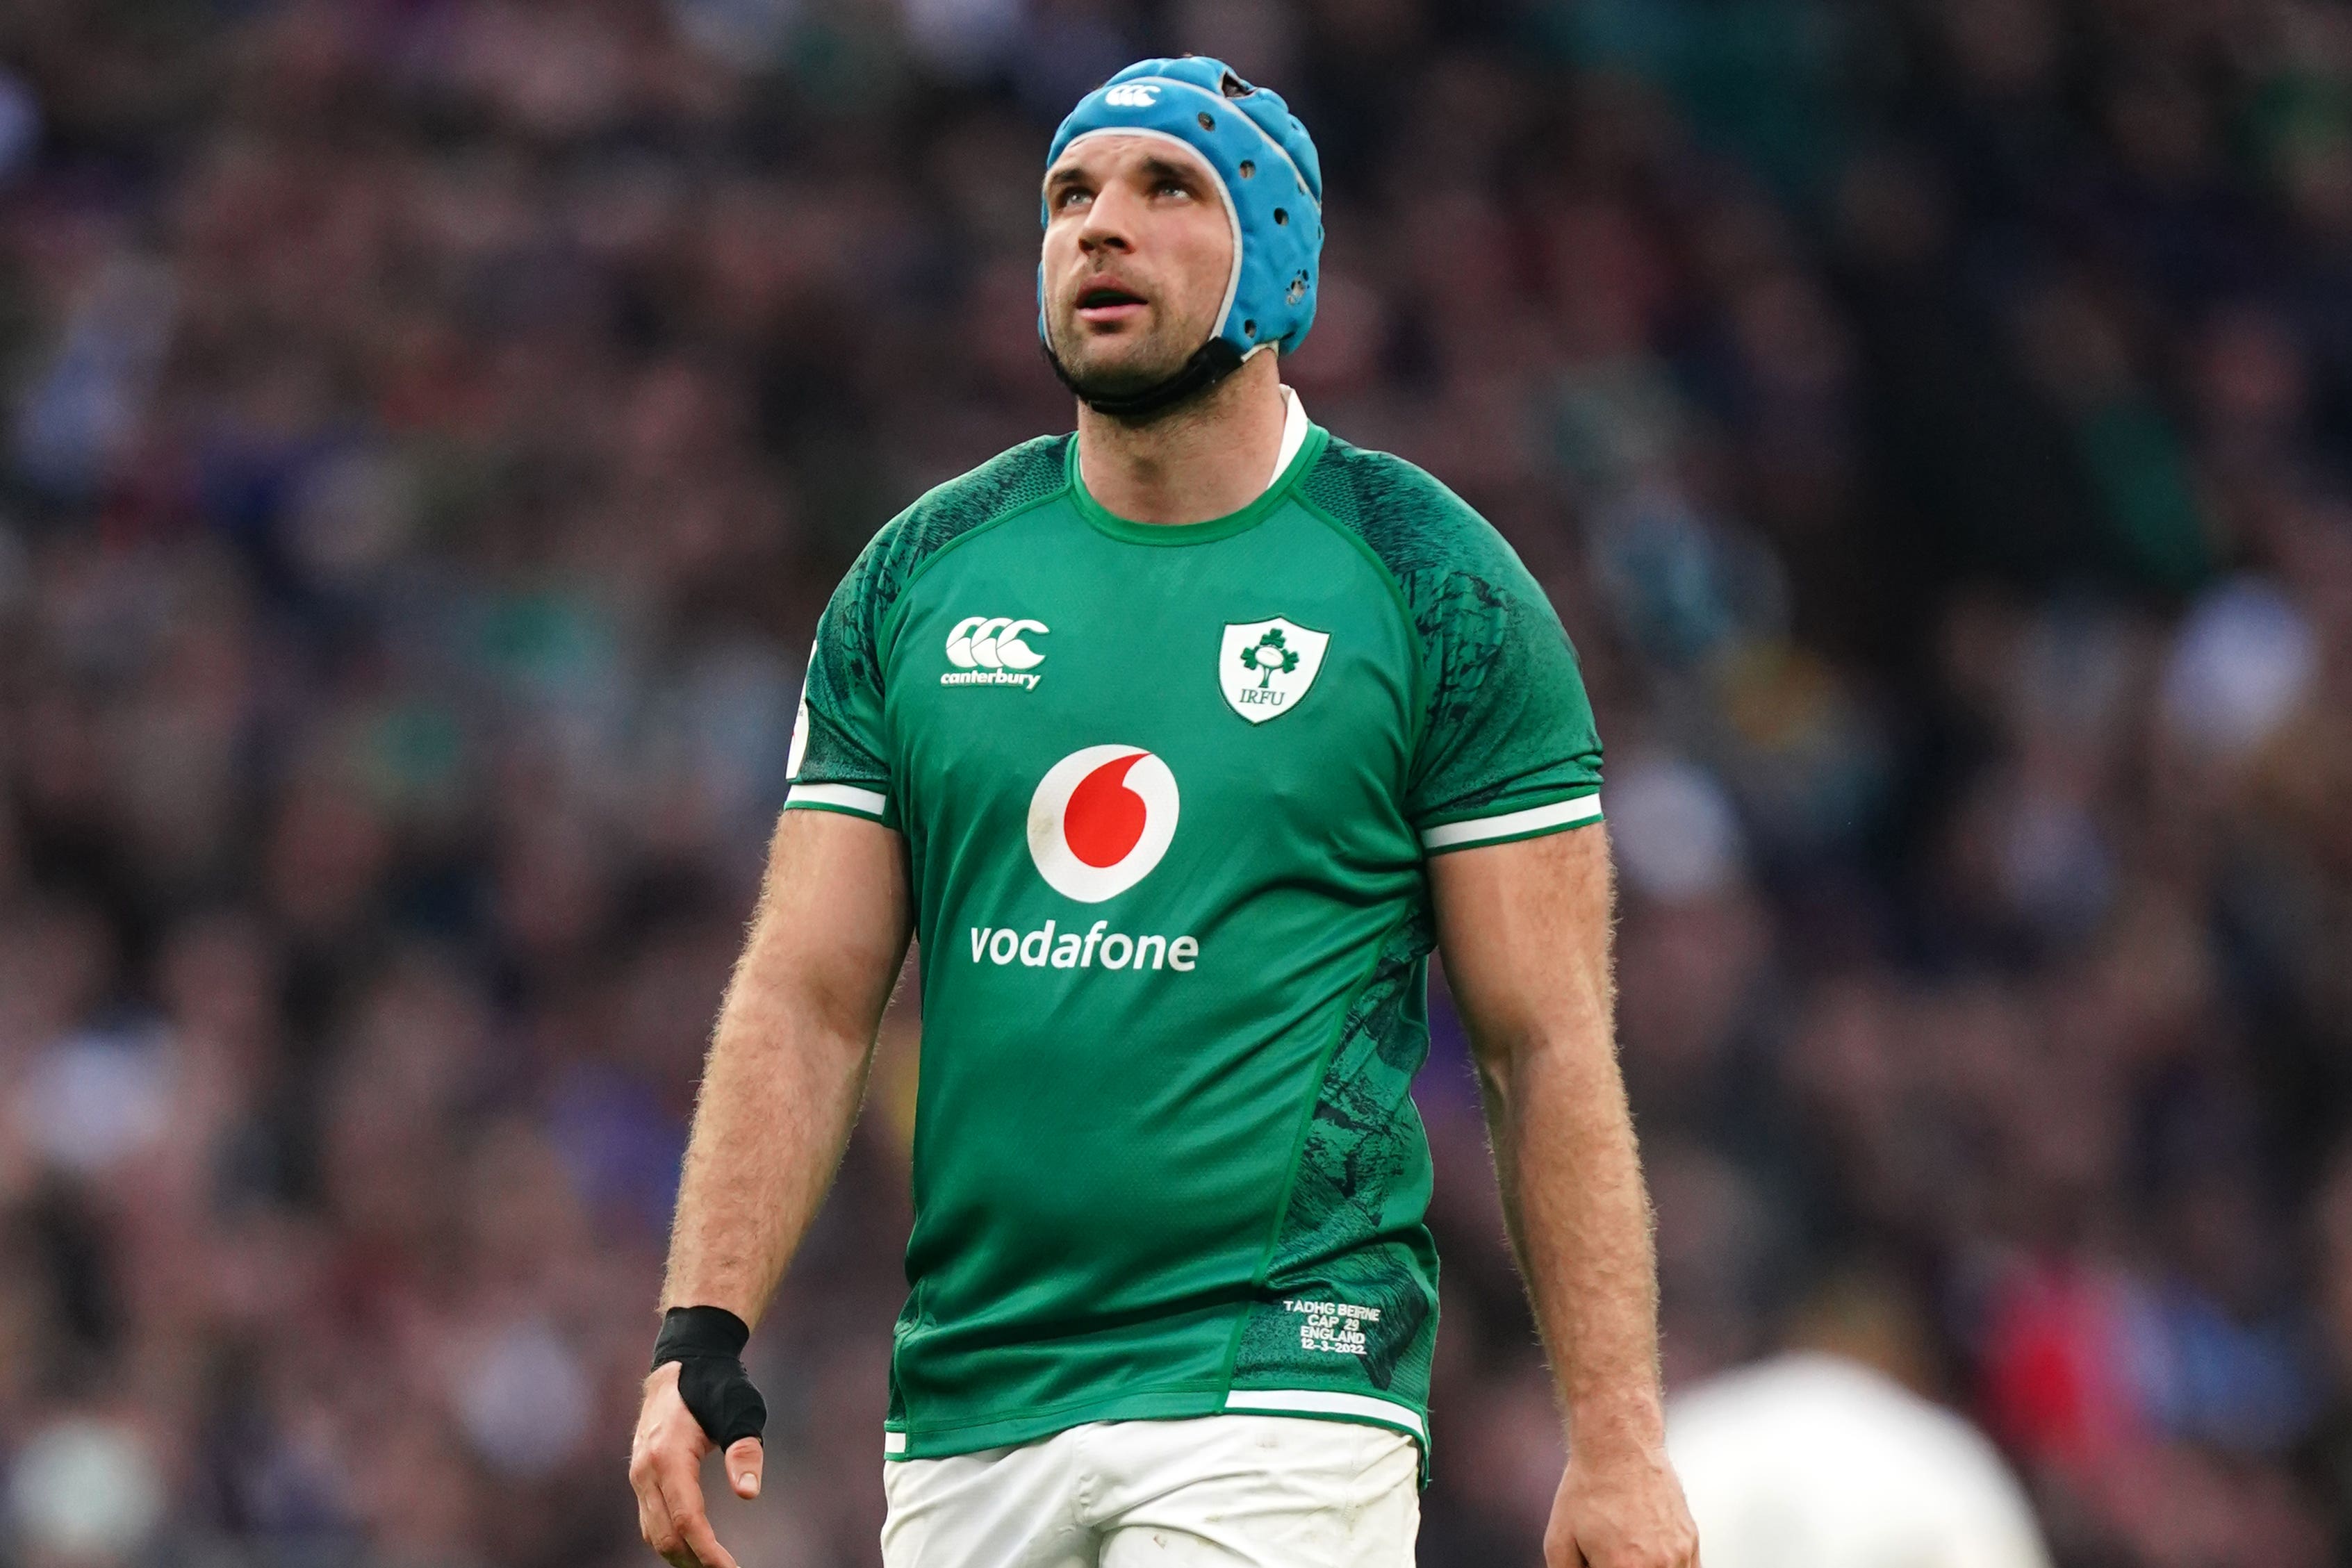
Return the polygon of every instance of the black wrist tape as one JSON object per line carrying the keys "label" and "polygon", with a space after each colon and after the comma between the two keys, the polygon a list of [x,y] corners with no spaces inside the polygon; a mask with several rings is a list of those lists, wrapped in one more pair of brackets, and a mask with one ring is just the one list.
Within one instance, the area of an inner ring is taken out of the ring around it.
{"label": "black wrist tape", "polygon": [[750,1380],[740,1357],[751,1332],[742,1320],[725,1309],[709,1306],[674,1307],[666,1312],[651,1363],[655,1369],[673,1361],[679,1364],[678,1393],[706,1434],[723,1449],[744,1437],[761,1437],[767,1413],[763,1399]]}

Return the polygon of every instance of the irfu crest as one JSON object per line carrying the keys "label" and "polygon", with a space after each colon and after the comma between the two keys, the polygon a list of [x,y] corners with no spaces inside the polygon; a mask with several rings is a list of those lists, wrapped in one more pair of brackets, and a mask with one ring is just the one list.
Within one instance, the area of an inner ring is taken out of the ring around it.
{"label": "irfu crest", "polygon": [[1286,713],[1302,698],[1316,680],[1330,639],[1329,634],[1303,627],[1278,616],[1268,621],[1225,625],[1219,659],[1218,682],[1230,706],[1245,720],[1258,725]]}
{"label": "irfu crest", "polygon": [[1257,690],[1267,689],[1275,674],[1290,674],[1297,670],[1299,661],[1297,652],[1287,648],[1285,633],[1278,626],[1267,630],[1255,644],[1244,648],[1242,661],[1244,670],[1260,675]]}

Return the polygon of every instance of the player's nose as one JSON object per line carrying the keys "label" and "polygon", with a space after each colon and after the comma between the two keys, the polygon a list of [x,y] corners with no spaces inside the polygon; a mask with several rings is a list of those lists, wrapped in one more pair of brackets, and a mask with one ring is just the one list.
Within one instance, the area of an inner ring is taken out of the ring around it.
{"label": "player's nose", "polygon": [[1090,254],[1106,250],[1127,252],[1133,249],[1132,234],[1133,198],[1123,192],[1113,189],[1098,193],[1089,204],[1077,238],[1082,250]]}

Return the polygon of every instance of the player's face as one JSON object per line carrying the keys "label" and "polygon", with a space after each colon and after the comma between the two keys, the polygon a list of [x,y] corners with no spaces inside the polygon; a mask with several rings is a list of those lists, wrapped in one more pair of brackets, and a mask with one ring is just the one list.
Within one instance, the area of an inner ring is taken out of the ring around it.
{"label": "player's face", "polygon": [[1150,387],[1178,370],[1214,330],[1232,267],[1234,237],[1213,174],[1196,153],[1162,139],[1104,133],[1074,143],[1048,173],[1045,186],[1048,221],[1042,251],[1045,319],[1051,344],[1067,373],[1088,394],[1118,395]]}

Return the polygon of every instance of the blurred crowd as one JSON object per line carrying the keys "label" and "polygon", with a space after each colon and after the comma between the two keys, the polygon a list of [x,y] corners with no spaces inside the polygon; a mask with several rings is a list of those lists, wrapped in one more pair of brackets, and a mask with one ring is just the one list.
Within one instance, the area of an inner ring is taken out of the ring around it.
{"label": "blurred crowd", "polygon": [[[1602,725],[1622,883],[1622,1045],[1660,1212],[1666,1369],[1677,1386],[1786,1345],[1841,1350],[1975,1417],[2026,1477],[2063,1568],[2317,1568],[2352,1557],[2352,7],[2327,0],[15,0],[0,9],[0,1560],[20,1568],[156,1564],[606,1568],[642,1562],[623,1468],[699,1053],[756,884],[814,614],[861,541],[922,489],[1072,415],[1034,345],[1036,184],[1049,129],[1077,95],[1146,52],[1213,52],[1289,97],[1320,142],[1330,195],[1319,320],[1286,376],[1320,423],[1434,469],[1512,538],[1576,636]],[[902,993],[841,1183],[751,1354],[774,1415],[766,1498],[718,1508],[720,1535],[762,1568],[873,1563],[919,1018]],[[1438,1157],[1444,1328],[1422,1562],[1442,1568],[1532,1563],[1560,1457],[1557,1424],[1505,1249],[1465,1053],[1440,984],[1423,1102]]]}

